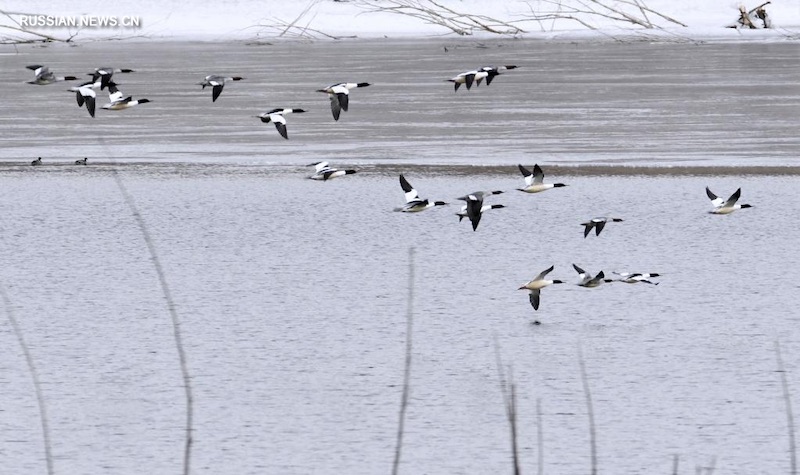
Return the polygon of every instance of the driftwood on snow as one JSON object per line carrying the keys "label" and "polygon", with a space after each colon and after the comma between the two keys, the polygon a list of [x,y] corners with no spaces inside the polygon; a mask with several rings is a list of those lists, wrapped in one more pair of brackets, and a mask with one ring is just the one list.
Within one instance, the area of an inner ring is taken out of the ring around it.
{"label": "driftwood on snow", "polygon": [[740,17],[733,25],[729,25],[730,28],[747,28],[752,29],[767,28],[771,28],[771,21],[764,7],[772,2],[768,1],[754,8],[749,10],[743,5],[739,6]]}

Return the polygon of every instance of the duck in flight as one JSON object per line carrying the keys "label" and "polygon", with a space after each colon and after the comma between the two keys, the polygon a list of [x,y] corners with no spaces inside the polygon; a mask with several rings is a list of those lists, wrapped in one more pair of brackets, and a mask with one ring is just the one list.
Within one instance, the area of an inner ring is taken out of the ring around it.
{"label": "duck in flight", "polygon": [[145,98],[136,100],[132,100],[132,96],[124,97],[123,93],[117,88],[117,84],[112,81],[108,83],[109,99],[109,103],[102,106],[102,109],[111,110],[123,110],[137,105],[151,102],[150,100]]}
{"label": "duck in flight", "polygon": [[528,193],[536,193],[559,187],[565,187],[566,185],[562,183],[544,183],[544,174],[542,168],[537,164],[535,164],[533,172],[522,165],[518,163],[518,167],[525,180],[525,188],[518,188],[518,190]]}
{"label": "duck in flight", "polygon": [[501,74],[500,71],[514,69],[518,66],[512,65],[498,67],[488,66],[474,70],[463,72],[452,78],[447,80],[454,83],[454,90],[458,91],[459,87],[464,84],[468,90],[472,87],[473,83],[477,86],[479,86],[482,80],[486,79],[487,86],[491,83],[494,77]]}
{"label": "duck in flight", "polygon": [[538,274],[535,278],[521,286],[518,290],[528,290],[530,302],[534,309],[534,310],[538,310],[540,303],[540,290],[550,285],[565,283],[560,280],[550,280],[544,278],[555,268],[552,266]]}
{"label": "duck in flight", "polygon": [[[468,205],[462,205],[461,210],[455,214],[459,217],[459,222],[461,222],[464,218],[468,217],[468,209],[467,211]],[[495,204],[493,205],[484,205],[481,207],[480,214],[491,209],[501,209],[506,207],[501,204]]]}
{"label": "duck in flight", "polygon": [[341,111],[348,111],[349,105],[349,91],[352,89],[370,86],[370,83],[362,82],[360,83],[342,83],[334,84],[322,89],[318,89],[317,92],[327,93],[329,97],[332,114],[335,121],[338,121],[340,116]]}
{"label": "duck in flight", "polygon": [[130,73],[135,71],[131,69],[118,68],[104,67],[94,69],[96,70],[92,73],[88,74],[92,76],[92,82],[100,82],[100,89],[102,90],[109,86],[114,73]]}
{"label": "duck in flight", "polygon": [[82,107],[85,105],[91,117],[95,117],[96,99],[96,94],[93,88],[93,83],[87,83],[79,87],[70,89],[75,90],[78,107]]}
{"label": "duck in flight", "polygon": [[33,80],[28,82],[28,84],[43,85],[52,84],[56,82],[65,81],[77,80],[78,78],[74,76],[64,76],[60,77],[51,72],[47,66],[39,65],[30,65],[25,67],[34,71],[35,76]]}
{"label": "duck in flight", "polygon": [[328,162],[324,161],[316,162],[309,165],[315,167],[315,173],[308,177],[311,179],[325,181],[342,176],[354,174],[358,171],[350,169],[344,170],[340,170],[330,167]]}
{"label": "duck in flight", "polygon": [[488,209],[483,204],[484,196],[484,192],[478,192],[469,194],[457,199],[466,201],[465,210],[467,216],[471,221],[473,231],[476,231],[485,209]]}
{"label": "duck in flight", "polygon": [[715,214],[729,214],[737,210],[752,207],[750,204],[736,204],[741,195],[741,188],[738,188],[726,201],[716,195],[706,186],[706,193],[715,208],[708,213]]}
{"label": "duck in flight", "polygon": [[611,279],[606,279],[603,271],[601,270],[596,276],[592,277],[592,275],[588,273],[581,268],[574,264],[573,265],[574,269],[578,272],[580,280],[577,285],[588,288],[593,288],[598,286],[605,282],[611,282]]}
{"label": "duck in flight", "polygon": [[279,133],[284,139],[288,139],[288,134],[286,126],[286,120],[284,116],[291,113],[303,113],[307,111],[297,108],[277,108],[270,111],[262,113],[255,117],[260,118],[263,123],[273,123]]}
{"label": "duck in flight", "polygon": [[[466,217],[469,218],[468,205],[469,207],[469,196],[473,196],[480,199],[482,202],[485,197],[504,193],[503,191],[495,190],[493,191],[483,191],[475,192],[456,199],[467,201],[468,204],[462,206],[460,211],[455,214],[459,217],[459,223]],[[480,209],[480,214],[491,209],[501,209],[506,207],[502,204],[488,205],[483,204]]]}
{"label": "duck in flight", "polygon": [[616,281],[620,282],[629,283],[633,284],[638,283],[643,283],[655,285],[658,285],[658,282],[654,282],[649,279],[660,276],[660,273],[640,273],[618,272],[615,271],[613,273],[621,277]]}
{"label": "duck in flight", "polygon": [[619,218],[598,217],[592,219],[587,222],[581,223],[582,226],[584,226],[584,237],[585,239],[588,235],[594,227],[596,236],[600,236],[599,235],[605,226],[607,222],[623,222],[623,219]]}
{"label": "duck in flight", "polygon": [[399,180],[401,187],[405,194],[406,203],[403,206],[395,208],[394,211],[399,212],[411,213],[420,212],[433,207],[446,205],[447,203],[440,201],[433,201],[426,199],[420,199],[417,190],[412,187],[402,174],[399,175]]}
{"label": "duck in flight", "polygon": [[226,82],[227,81],[239,81],[244,79],[243,77],[235,76],[231,77],[227,77],[218,75],[209,75],[205,76],[204,80],[197,84],[202,86],[203,90],[206,86],[212,87],[212,102],[215,102],[221,93]]}

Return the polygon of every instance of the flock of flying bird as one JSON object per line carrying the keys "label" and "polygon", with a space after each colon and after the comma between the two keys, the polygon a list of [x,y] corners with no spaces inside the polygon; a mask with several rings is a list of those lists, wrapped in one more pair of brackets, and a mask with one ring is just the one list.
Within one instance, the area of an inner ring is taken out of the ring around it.
{"label": "flock of flying bird", "polygon": [[[586,288],[595,288],[604,283],[619,282],[634,284],[640,283],[658,285],[652,278],[661,276],[655,272],[644,273],[614,272],[619,278],[613,279],[607,278],[602,270],[594,276],[577,265],[572,264],[580,279],[577,285]],[[477,230],[483,213],[489,210],[504,208],[502,204],[484,204],[484,198],[505,193],[501,190],[473,192],[456,199],[466,202],[456,214],[461,222],[465,217],[471,221],[473,231]],[[443,206],[449,204],[443,201],[420,198],[418,191],[410,184],[403,174],[399,174],[399,181],[401,188],[405,195],[406,203],[393,209],[397,212],[416,213],[439,206]],[[525,186],[516,190],[528,193],[536,193],[567,186],[563,183],[544,183],[544,171],[538,164],[534,165],[533,172],[521,164],[517,166],[525,181]],[[562,280],[545,278],[555,268],[551,266],[517,289],[529,292],[529,301],[534,310],[539,310],[541,289],[551,285],[566,283]],[[741,194],[741,188],[737,189],[726,201],[720,198],[706,186],[706,192],[714,208],[708,213],[715,214],[729,214],[739,209],[749,208],[753,205],[737,203]],[[308,178],[318,180],[326,180],[356,173],[356,170],[339,170],[330,166],[327,161],[310,164],[315,167],[315,173]],[[609,217],[597,217],[580,224],[584,227],[584,238],[588,237],[592,230],[599,236],[607,223],[625,221],[621,218]],[[534,324],[541,324],[537,319]]]}
{"label": "flock of flying bird", "polygon": [[[79,108],[85,106],[91,116],[95,116],[97,90],[108,89],[109,101],[101,109],[112,110],[122,110],[149,102],[146,98],[136,100],[122,94],[112,78],[114,73],[130,73],[134,70],[100,67],[90,74],[92,80],[68,90],[75,93]],[[461,222],[466,217],[471,223],[473,231],[477,230],[483,213],[489,210],[504,208],[503,204],[483,204],[486,197],[503,193],[503,190],[473,192],[457,199],[466,202],[456,214]],[[577,265],[572,264],[580,280],[576,285],[587,288],[595,288],[604,283],[613,282],[657,284],[651,278],[660,277],[658,273],[640,273],[614,272],[618,279],[608,279],[602,270],[593,276]],[[515,69],[514,65],[497,66],[487,66],[461,73],[446,81],[453,82],[456,93],[462,84],[469,90],[473,85],[478,86],[485,80],[487,86],[503,71]],[[328,95],[333,119],[338,121],[342,111],[348,111],[350,90],[370,86],[370,82],[339,83],[317,90]],[[422,199],[416,190],[401,173],[398,180],[407,202],[393,211],[408,213],[416,213],[447,204],[443,201]],[[528,193],[537,193],[566,186],[562,183],[544,183],[544,172],[537,163],[532,171],[519,163],[518,168],[524,179],[525,185],[517,190]],[[528,290],[530,303],[534,310],[539,309],[541,289],[551,285],[565,283],[561,280],[546,278],[555,268],[551,266],[523,285],[517,290]],[[737,204],[742,192],[740,187],[727,200],[723,200],[706,187],[706,193],[714,208],[709,213],[725,215],[740,209],[751,208],[750,204]],[[281,137],[288,139],[285,115],[307,111],[297,108],[277,108],[255,116],[265,123],[273,123]],[[78,80],[76,76],[57,76],[44,65],[32,65],[26,67],[34,71],[35,77],[29,84],[46,85],[62,81]],[[356,173],[353,169],[342,170],[331,167],[326,160],[310,164],[316,171],[308,178],[323,181]],[[207,75],[199,85],[212,88],[212,102],[216,102],[228,82],[242,81],[244,77],[234,76]],[[594,230],[596,236],[600,235],[607,223],[624,221],[615,217],[595,217],[583,223],[585,239]],[[87,158],[75,161],[75,165],[87,165]],[[40,157],[30,163],[35,166],[43,164]]]}

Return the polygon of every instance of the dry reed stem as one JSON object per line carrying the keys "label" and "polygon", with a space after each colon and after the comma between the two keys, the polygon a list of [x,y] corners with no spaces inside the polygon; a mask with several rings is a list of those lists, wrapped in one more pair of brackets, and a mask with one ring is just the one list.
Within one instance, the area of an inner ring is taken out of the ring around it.
{"label": "dry reed stem", "polygon": [[412,359],[412,348],[413,313],[415,272],[415,247],[409,247],[409,275],[407,304],[406,325],[406,340],[404,370],[403,387],[400,410],[394,461],[393,463],[392,474],[397,475],[399,472],[399,465],[401,457],[406,412],[408,404],[410,391],[410,378]]}
{"label": "dry reed stem", "polygon": [[503,368],[499,345],[496,335],[494,337],[494,344],[495,356],[499,380],[506,414],[509,424],[511,440],[513,463],[513,474],[520,475],[520,463],[518,451],[517,422],[517,416],[516,393],[512,370],[509,366],[507,379]]}

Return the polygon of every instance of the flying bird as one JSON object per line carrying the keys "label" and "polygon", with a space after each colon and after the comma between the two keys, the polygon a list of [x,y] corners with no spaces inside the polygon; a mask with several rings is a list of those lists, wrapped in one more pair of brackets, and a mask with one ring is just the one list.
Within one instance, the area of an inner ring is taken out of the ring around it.
{"label": "flying bird", "polygon": [[653,277],[658,277],[661,275],[658,273],[639,273],[617,272],[613,272],[622,278],[616,280],[619,282],[629,283],[633,284],[638,283],[643,283],[655,285],[658,285],[658,282],[654,282],[650,280]]}
{"label": "flying bird", "polygon": [[468,90],[472,87],[473,83],[479,86],[482,80],[486,79],[487,86],[492,82],[493,78],[500,74],[500,70],[508,70],[517,68],[513,65],[495,67],[487,66],[474,70],[463,72],[452,78],[447,80],[454,83],[454,90],[458,91],[459,87],[464,84]]}
{"label": "flying bird", "polygon": [[589,288],[599,287],[598,286],[605,282],[611,282],[611,279],[606,279],[603,271],[601,270],[596,276],[592,277],[592,275],[588,273],[581,268],[574,264],[573,265],[574,269],[579,273],[580,282],[576,285]]}
{"label": "flying bird", "polygon": [[296,108],[277,108],[270,111],[262,113],[255,117],[260,118],[263,123],[273,123],[279,133],[284,139],[288,139],[288,134],[286,126],[286,120],[284,115],[292,113],[302,113],[306,112],[305,110]]}
{"label": "flying bird", "polygon": [[46,85],[62,81],[66,81],[77,80],[78,78],[74,76],[57,76],[49,70],[48,66],[36,65],[30,65],[25,67],[34,71],[35,76],[33,80],[28,82],[28,84],[42,85]]}
{"label": "flying bird", "polygon": [[584,226],[584,237],[585,239],[588,235],[594,227],[596,236],[599,236],[601,232],[605,226],[607,222],[623,222],[622,218],[616,218],[598,217],[592,219],[587,222],[581,223],[582,226]]}
{"label": "flying bird", "polygon": [[215,102],[221,93],[226,82],[227,81],[239,81],[245,78],[237,76],[230,77],[226,77],[218,75],[207,75],[202,82],[198,83],[199,86],[200,84],[204,90],[206,86],[212,87],[212,102]]}
{"label": "flying bird", "polygon": [[123,110],[141,104],[151,102],[150,100],[145,98],[136,100],[132,100],[132,96],[124,97],[123,93],[117,88],[117,84],[112,81],[108,83],[109,99],[109,103],[102,106],[102,109],[111,110]]}
{"label": "flying bird", "polygon": [[[501,209],[506,207],[501,204],[495,204],[493,205],[483,205],[480,211],[481,215],[482,213],[491,209]],[[455,214],[459,217],[459,222],[461,222],[464,218],[468,217],[467,205],[462,205],[461,210]]]}
{"label": "flying bird", "polygon": [[477,193],[469,194],[458,199],[466,201],[466,213],[471,222],[473,231],[476,231],[482,216],[482,212],[484,208],[483,202],[484,194],[480,192]]}
{"label": "flying bird", "polygon": [[528,290],[530,302],[534,309],[534,310],[538,310],[540,303],[540,293],[541,289],[553,284],[561,284],[565,282],[558,280],[549,280],[544,278],[555,268],[552,266],[537,275],[534,279],[521,286],[518,290]]}
{"label": "flying bird", "polygon": [[338,121],[340,116],[341,111],[348,111],[349,103],[349,91],[352,89],[370,86],[370,83],[362,82],[360,83],[342,83],[334,84],[322,89],[318,89],[317,92],[327,93],[330,100],[332,114],[335,121]]}
{"label": "flying bird", "polygon": [[536,193],[559,187],[565,187],[566,185],[562,183],[543,183],[544,175],[543,171],[539,165],[535,163],[533,172],[522,165],[518,163],[518,167],[525,180],[525,188],[518,188],[518,190],[528,193]]}
{"label": "flying bird", "polygon": [[354,174],[358,171],[350,169],[344,170],[340,170],[330,167],[328,162],[324,161],[309,164],[309,166],[315,166],[315,173],[308,177],[311,179],[325,181],[342,176]]}
{"label": "flying bird", "polygon": [[401,173],[399,176],[399,180],[401,187],[405,194],[406,203],[403,206],[395,208],[394,211],[399,212],[404,212],[409,213],[420,212],[435,206],[440,206],[448,204],[442,201],[433,201],[426,199],[421,199],[418,194],[417,190],[411,186]]}
{"label": "flying bird", "polygon": [[737,210],[752,207],[750,204],[736,204],[741,195],[741,188],[738,188],[728,199],[724,201],[716,195],[706,186],[706,193],[715,208],[708,213],[715,214],[729,214]]}
{"label": "flying bird", "polygon": [[91,117],[95,117],[96,99],[96,94],[92,87],[92,83],[87,83],[87,84],[74,89],[76,89],[76,98],[78,106],[79,107],[85,106]]}
{"label": "flying bird", "polygon": [[95,68],[95,72],[88,74],[92,76],[92,82],[100,82],[100,89],[102,90],[109,86],[114,73],[130,73],[135,71],[131,69],[127,69],[106,67]]}

